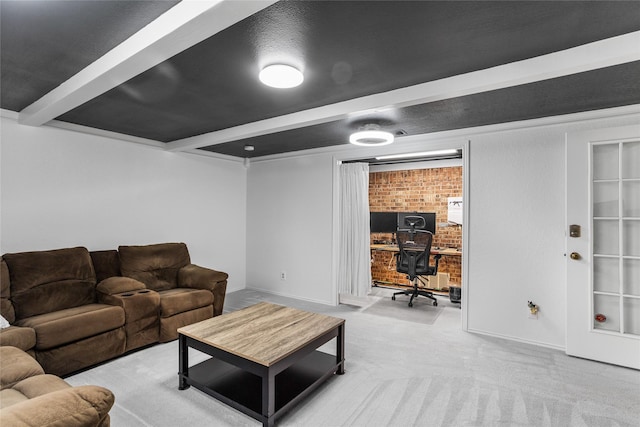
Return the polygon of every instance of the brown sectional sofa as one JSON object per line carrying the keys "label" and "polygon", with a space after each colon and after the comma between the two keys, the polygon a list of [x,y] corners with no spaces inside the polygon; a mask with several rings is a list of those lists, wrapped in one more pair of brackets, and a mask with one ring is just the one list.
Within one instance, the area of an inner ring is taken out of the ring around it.
{"label": "brown sectional sofa", "polygon": [[191,264],[185,243],[166,243],[146,246],[121,246],[116,250],[90,252],[84,247],[32,252],[4,254],[0,263],[0,312],[12,326],[0,330],[0,346],[15,346],[34,356],[48,374],[65,375],[115,357],[134,349],[157,342],[165,342],[177,338],[177,328],[221,314],[224,302],[228,274]]}
{"label": "brown sectional sofa", "polygon": [[46,374],[34,358],[18,348],[10,346],[1,346],[0,351],[0,407],[0,426],[30,426],[34,427],[47,426],[82,427],[108,427],[110,423],[109,412],[114,403],[114,395],[107,388],[91,385],[73,387],[57,376]]}

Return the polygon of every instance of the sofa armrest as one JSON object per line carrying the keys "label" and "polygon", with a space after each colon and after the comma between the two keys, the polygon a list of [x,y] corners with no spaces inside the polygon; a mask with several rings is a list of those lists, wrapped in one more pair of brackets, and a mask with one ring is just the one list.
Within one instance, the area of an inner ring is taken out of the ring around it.
{"label": "sofa armrest", "polygon": [[115,400],[113,393],[106,388],[90,385],[69,388],[49,393],[3,408],[0,412],[0,426],[57,426],[80,427],[99,426],[107,416]]}
{"label": "sofa armrest", "polygon": [[12,326],[0,330],[0,346],[9,346],[16,347],[22,350],[27,351],[31,350],[36,345],[36,334],[34,328],[28,327]]}
{"label": "sofa armrest", "polygon": [[205,289],[211,291],[214,297],[214,316],[222,314],[226,290],[228,274],[226,273],[203,267],[193,264],[189,264],[178,270],[178,286],[188,288]]}
{"label": "sofa armrest", "polygon": [[100,282],[96,287],[97,293],[105,295],[111,295],[139,290],[146,289],[145,284],[137,280],[127,277],[110,277]]}

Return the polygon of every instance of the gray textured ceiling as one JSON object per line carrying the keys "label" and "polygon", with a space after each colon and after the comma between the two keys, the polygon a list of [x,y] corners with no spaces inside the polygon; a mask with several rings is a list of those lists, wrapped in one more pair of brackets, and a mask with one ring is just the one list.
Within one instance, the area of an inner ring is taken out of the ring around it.
{"label": "gray textured ceiling", "polygon": [[0,33],[1,65],[0,72],[1,108],[16,111],[20,111],[68,79],[132,35],[176,4],[179,1],[88,1],[46,0],[42,1],[0,0]]}
{"label": "gray textured ceiling", "polygon": [[[279,1],[60,116],[57,120],[167,143],[263,120],[540,56],[640,30],[640,2],[534,2],[341,1]],[[347,143],[348,134],[365,122],[378,122],[384,129],[409,135],[578,112],[640,103],[640,62],[634,62],[511,87],[362,115],[356,121],[344,118],[202,147],[201,150],[241,157],[255,157]],[[32,2],[1,0],[1,108],[19,112],[176,4],[164,1],[62,1]],[[256,78],[261,67],[282,57],[305,70],[305,82],[299,88],[280,90],[264,87]],[[244,145],[254,145],[254,152],[244,151]]]}

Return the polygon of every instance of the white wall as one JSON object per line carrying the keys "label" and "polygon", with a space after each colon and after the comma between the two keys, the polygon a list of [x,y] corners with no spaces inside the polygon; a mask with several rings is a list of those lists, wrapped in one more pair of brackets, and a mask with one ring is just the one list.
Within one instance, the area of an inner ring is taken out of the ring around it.
{"label": "white wall", "polygon": [[245,288],[245,270],[246,238],[246,170],[241,163],[185,154],[168,153],[156,149],[103,137],[89,135],[51,127],[30,127],[19,125],[12,119],[2,117],[0,136],[1,152],[1,216],[0,253],[51,249],[82,245],[91,250],[114,249],[119,245],[181,241],[187,243],[193,263],[229,272],[229,291]]}
{"label": "white wall", "polygon": [[[247,256],[247,287],[333,305],[332,283],[332,156],[325,154],[251,163],[248,173]],[[281,280],[280,273],[286,271],[286,280]]]}
{"label": "white wall", "polygon": [[[553,132],[542,130],[511,132],[473,137],[470,144],[468,247],[466,253],[469,263],[469,281],[467,298],[469,302],[468,319],[469,330],[476,331],[538,343],[554,347],[563,347],[565,334],[565,261],[564,253],[565,237],[564,134],[560,128]],[[532,301],[540,307],[538,320],[529,319],[528,301]]]}

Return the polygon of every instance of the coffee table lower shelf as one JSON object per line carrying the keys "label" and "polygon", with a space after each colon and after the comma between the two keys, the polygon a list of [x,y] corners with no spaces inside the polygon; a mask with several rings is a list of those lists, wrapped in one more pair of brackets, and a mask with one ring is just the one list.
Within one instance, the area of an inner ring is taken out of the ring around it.
{"label": "coffee table lower shelf", "polygon": [[[191,385],[230,406],[258,420],[263,420],[262,409],[262,377],[215,358],[212,358],[188,368],[188,375],[181,378],[187,385]],[[336,363],[336,356],[316,350],[289,367],[275,376],[275,411],[271,418],[275,419],[311,392],[330,377],[339,371],[341,365]]]}

